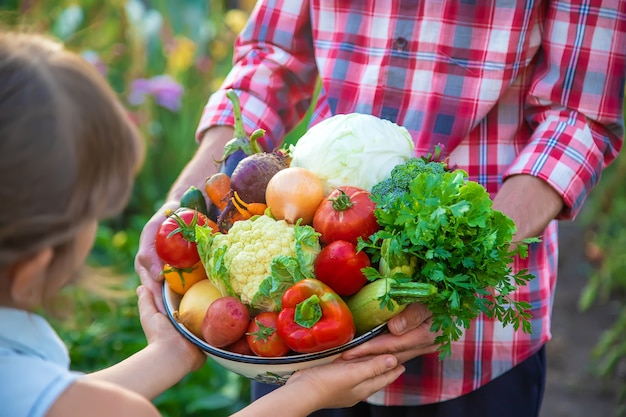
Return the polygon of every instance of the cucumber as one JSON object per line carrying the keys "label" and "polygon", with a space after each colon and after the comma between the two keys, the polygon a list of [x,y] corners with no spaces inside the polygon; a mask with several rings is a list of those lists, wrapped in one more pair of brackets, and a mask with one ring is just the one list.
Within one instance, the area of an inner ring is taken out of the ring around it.
{"label": "cucumber", "polygon": [[185,207],[197,210],[199,212],[208,215],[208,209],[207,205],[206,200],[202,192],[198,188],[194,186],[190,186],[185,192],[182,196],[180,201],[181,207]]}
{"label": "cucumber", "polygon": [[399,282],[392,278],[381,278],[365,285],[355,294],[347,298],[346,302],[352,313],[358,336],[371,330],[377,326],[386,322],[404,310],[410,302],[425,302],[437,293],[437,288],[431,284],[412,282]]}

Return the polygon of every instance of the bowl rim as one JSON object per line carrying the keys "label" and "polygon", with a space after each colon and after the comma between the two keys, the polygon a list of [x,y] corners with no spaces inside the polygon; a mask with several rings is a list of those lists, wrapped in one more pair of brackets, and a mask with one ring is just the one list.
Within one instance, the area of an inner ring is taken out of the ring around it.
{"label": "bowl rim", "polygon": [[166,281],[163,281],[162,292],[162,297],[165,310],[170,321],[177,330],[189,341],[208,354],[243,364],[278,365],[294,364],[318,360],[341,353],[369,340],[387,331],[387,323],[380,324],[373,329],[365,333],[354,338],[349,342],[340,346],[313,353],[298,354],[294,354],[278,357],[264,357],[240,354],[229,351],[212,346],[202,340],[192,333],[182,324],[176,321],[172,310],[169,286]]}

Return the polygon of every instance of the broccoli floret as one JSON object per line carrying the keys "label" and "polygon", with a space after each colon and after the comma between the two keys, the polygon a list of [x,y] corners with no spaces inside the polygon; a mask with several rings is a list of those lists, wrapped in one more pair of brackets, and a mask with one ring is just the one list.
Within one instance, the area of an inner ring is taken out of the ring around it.
{"label": "broccoli floret", "polygon": [[447,171],[447,166],[445,162],[433,161],[423,157],[417,157],[407,160],[405,163],[395,166],[392,170],[389,177],[374,186],[371,191],[372,199],[376,203],[379,208],[385,209],[391,205],[398,198],[403,199],[405,193],[409,192],[410,183],[420,174],[425,173],[433,175],[440,175]]}

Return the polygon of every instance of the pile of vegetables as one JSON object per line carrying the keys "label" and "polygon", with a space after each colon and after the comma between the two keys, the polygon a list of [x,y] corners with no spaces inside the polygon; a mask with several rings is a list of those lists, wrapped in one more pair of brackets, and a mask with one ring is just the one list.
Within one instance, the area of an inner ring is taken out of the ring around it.
{"label": "pile of vegetables", "polygon": [[[375,117],[355,114],[335,116],[309,130],[289,151],[261,152],[254,142],[261,131],[247,137],[243,134],[236,95],[229,92],[236,114],[236,132],[222,159],[222,171],[206,179],[206,199],[200,190],[191,188],[178,213],[169,213],[157,238],[157,249],[167,239],[196,253],[183,265],[168,264],[167,282],[182,295],[179,321],[208,343],[240,353],[264,356],[282,356],[291,352],[308,353],[338,346],[399,314],[410,303],[424,303],[433,314],[432,331],[440,332],[437,338],[442,359],[450,355],[452,344],[480,313],[529,332],[529,305],[511,298],[511,293],[532,278],[524,271],[513,274],[510,266],[515,255],[525,256],[530,239],[511,245],[516,226],[507,216],[491,208],[491,200],[482,186],[467,179],[467,175],[439,160],[438,150],[432,155],[413,157],[413,145],[406,129]],[[203,289],[209,296],[199,295],[197,278],[188,286],[180,285],[185,269],[199,266],[206,272]]]}

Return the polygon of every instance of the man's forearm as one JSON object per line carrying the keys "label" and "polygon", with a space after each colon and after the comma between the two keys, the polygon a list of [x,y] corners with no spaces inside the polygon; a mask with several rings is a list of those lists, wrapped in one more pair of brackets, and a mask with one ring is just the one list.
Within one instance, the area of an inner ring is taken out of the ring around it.
{"label": "man's forearm", "polygon": [[553,219],[560,213],[564,206],[562,198],[550,185],[536,177],[528,175],[517,175],[508,178],[503,184],[500,190],[494,199],[493,208],[502,212],[512,218],[516,225],[517,231],[514,237],[515,241],[530,237],[538,236]]}

